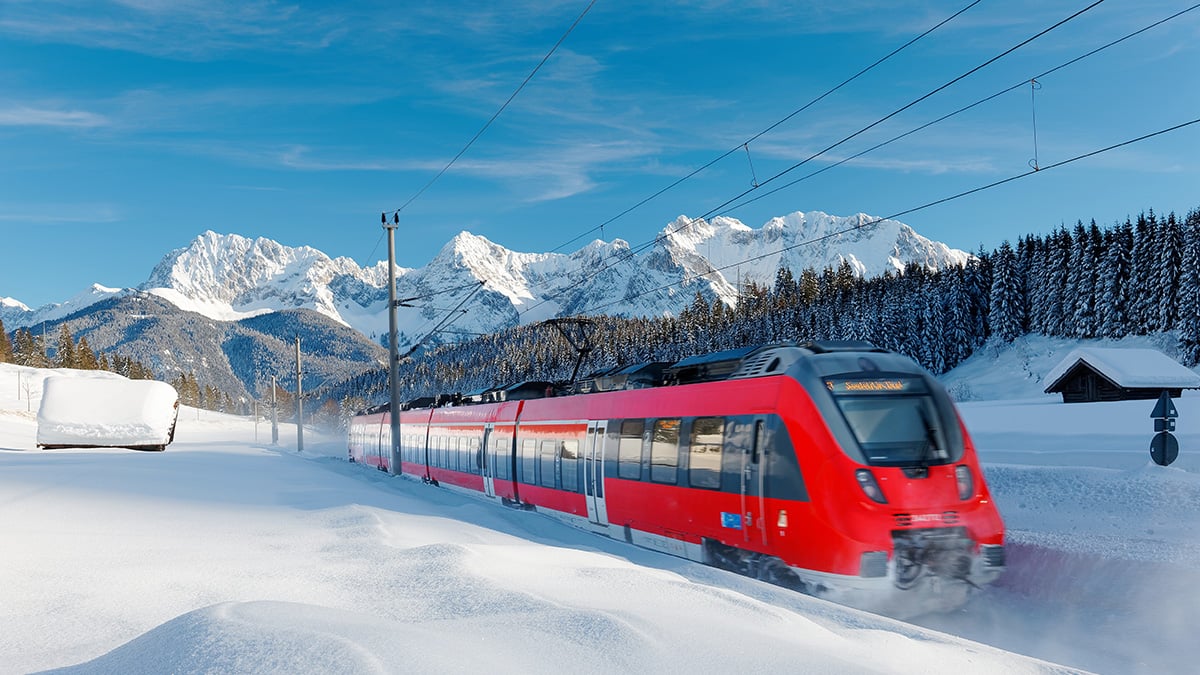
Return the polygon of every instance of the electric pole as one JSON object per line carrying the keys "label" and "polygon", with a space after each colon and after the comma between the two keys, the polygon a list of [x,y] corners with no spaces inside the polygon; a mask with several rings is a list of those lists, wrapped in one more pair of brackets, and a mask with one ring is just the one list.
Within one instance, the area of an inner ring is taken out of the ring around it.
{"label": "electric pole", "polygon": [[272,374],[271,403],[272,425],[272,445],[277,446],[279,441],[278,420],[277,388],[276,376]]}
{"label": "electric pole", "polygon": [[389,379],[390,399],[389,412],[391,439],[391,452],[389,467],[391,475],[402,474],[400,443],[401,439],[399,378],[398,371],[399,356],[398,351],[398,326],[395,269],[395,243],[394,236],[400,220],[396,211],[393,222],[389,223],[385,213],[381,214],[382,225],[387,232],[388,246],[389,325]]}
{"label": "electric pole", "polygon": [[302,374],[300,348],[300,336],[295,337],[296,363],[296,376],[297,380],[296,395],[297,435],[297,452],[303,452],[304,447],[303,442],[303,431]]}

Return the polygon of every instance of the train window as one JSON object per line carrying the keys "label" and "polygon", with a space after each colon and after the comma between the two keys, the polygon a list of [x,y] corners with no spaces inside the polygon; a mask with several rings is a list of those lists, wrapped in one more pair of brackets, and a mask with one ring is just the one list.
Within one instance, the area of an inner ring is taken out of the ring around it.
{"label": "train window", "polygon": [[660,419],[654,423],[651,447],[651,469],[650,476],[652,481],[662,483],[673,484],[677,483],[678,452],[681,420],[677,419]]}
{"label": "train window", "polygon": [[578,479],[578,471],[579,445],[578,440],[563,440],[560,445],[562,489],[573,492],[579,492]]}
{"label": "train window", "polygon": [[918,378],[891,377],[871,379],[828,379],[826,383],[852,432],[866,456],[868,464],[881,465],[945,464],[952,461],[945,436],[942,432],[937,405],[924,382]]}
{"label": "train window", "polygon": [[536,485],[536,441],[532,439],[524,439],[522,446],[521,458],[522,470],[522,482],[533,485]]}
{"label": "train window", "polygon": [[778,416],[772,416],[759,423],[759,431],[761,438],[761,469],[764,479],[764,495],[772,498],[805,501],[809,499],[798,459],[785,424]]}
{"label": "train window", "polygon": [[644,420],[625,420],[621,425],[618,453],[618,477],[624,479],[639,480],[641,473],[642,449],[645,424]]}
{"label": "train window", "polygon": [[556,474],[555,470],[556,458],[558,447],[558,442],[551,440],[542,440],[540,447],[540,485],[548,487],[556,487]]}
{"label": "train window", "polygon": [[689,484],[694,487],[720,489],[721,455],[725,421],[721,418],[698,418],[692,422],[690,440],[689,471]]}
{"label": "train window", "polygon": [[470,472],[477,475],[481,473],[482,463],[481,442],[478,437],[471,437],[468,441],[469,457],[469,468]]}

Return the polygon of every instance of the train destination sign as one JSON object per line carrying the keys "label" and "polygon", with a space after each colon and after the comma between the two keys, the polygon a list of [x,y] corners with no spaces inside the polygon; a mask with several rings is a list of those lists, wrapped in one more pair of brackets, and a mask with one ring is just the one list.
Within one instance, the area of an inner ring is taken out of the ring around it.
{"label": "train destination sign", "polygon": [[839,380],[827,379],[824,384],[831,392],[838,395],[895,393],[923,393],[925,389],[921,380],[910,378],[882,378],[878,379],[853,379]]}

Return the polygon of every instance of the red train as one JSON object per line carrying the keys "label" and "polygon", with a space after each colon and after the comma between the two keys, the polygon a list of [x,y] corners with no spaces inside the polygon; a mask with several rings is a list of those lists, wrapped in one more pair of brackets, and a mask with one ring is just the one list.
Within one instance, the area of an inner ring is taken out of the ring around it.
{"label": "red train", "polygon": [[[964,603],[970,590],[993,580],[1004,570],[1003,524],[984,481],[974,447],[945,389],[911,359],[861,342],[827,342],[733,350],[668,364],[644,364],[576,383],[570,392],[558,392],[548,383],[531,383],[464,399],[431,402],[401,411],[400,472],[550,514],[607,536],[731,570],[846,604],[897,616],[951,609]],[[390,412],[379,410],[356,416],[350,429],[349,460],[391,471]]]}

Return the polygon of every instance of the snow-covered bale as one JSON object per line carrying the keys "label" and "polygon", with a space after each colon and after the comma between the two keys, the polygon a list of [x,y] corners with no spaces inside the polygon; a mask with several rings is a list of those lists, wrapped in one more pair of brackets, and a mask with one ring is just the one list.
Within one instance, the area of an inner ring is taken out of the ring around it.
{"label": "snow-covered bale", "polygon": [[157,381],[116,378],[83,378],[56,376],[46,379],[38,416],[37,445],[43,448],[82,447],[125,447],[135,449],[163,450],[173,439],[179,400],[178,393],[170,384]]}

